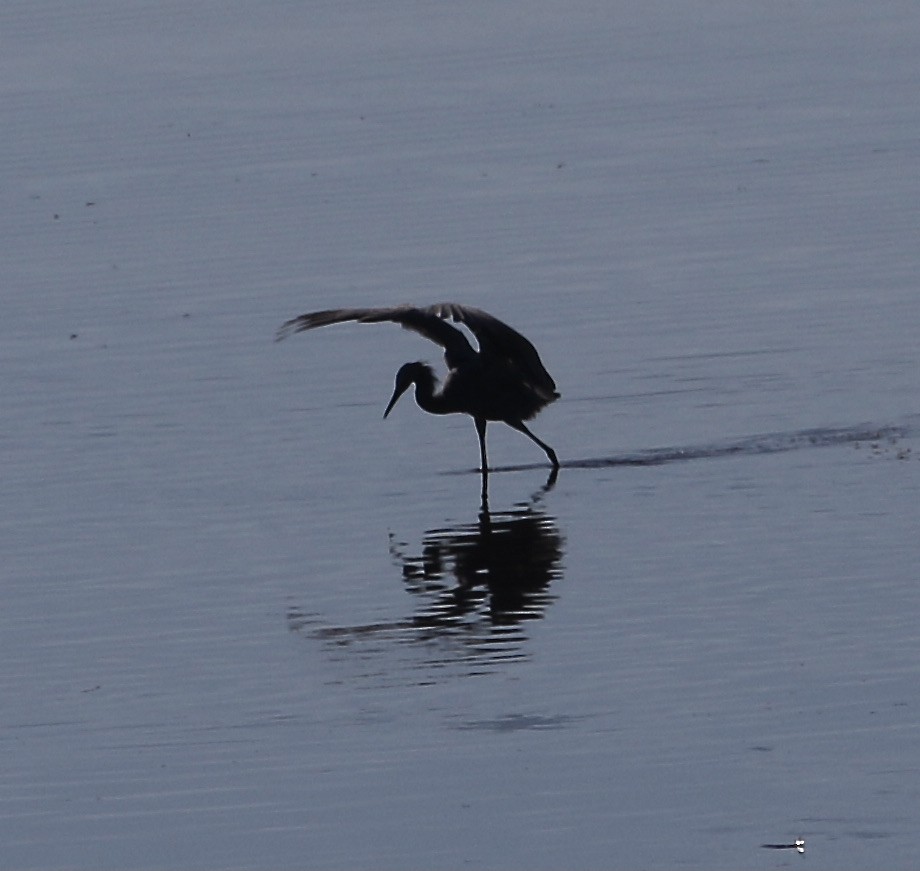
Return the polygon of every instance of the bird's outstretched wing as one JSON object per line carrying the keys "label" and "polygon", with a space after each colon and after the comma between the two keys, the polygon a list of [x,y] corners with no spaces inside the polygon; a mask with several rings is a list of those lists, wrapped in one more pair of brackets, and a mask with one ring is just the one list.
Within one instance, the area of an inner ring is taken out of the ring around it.
{"label": "bird's outstretched wing", "polygon": [[463,333],[445,321],[449,320],[464,324],[475,336],[484,357],[502,360],[516,370],[528,384],[549,402],[557,396],[555,383],[544,367],[535,348],[526,338],[509,326],[482,310],[451,303],[441,303],[426,307],[402,306],[387,308],[372,308],[327,310],[301,315],[282,324],[275,337],[279,341],[294,333],[328,325],[350,321],[369,323],[392,321],[418,333],[445,348],[445,357],[449,368],[456,368],[476,355]]}
{"label": "bird's outstretched wing", "polygon": [[446,361],[450,368],[455,368],[475,356],[475,352],[464,334],[443,319],[446,315],[440,315],[436,310],[437,306],[422,308],[407,305],[389,308],[372,308],[327,310],[305,314],[290,320],[281,325],[276,334],[276,342],[292,334],[319,327],[350,321],[369,323],[392,321],[420,334],[444,348]]}

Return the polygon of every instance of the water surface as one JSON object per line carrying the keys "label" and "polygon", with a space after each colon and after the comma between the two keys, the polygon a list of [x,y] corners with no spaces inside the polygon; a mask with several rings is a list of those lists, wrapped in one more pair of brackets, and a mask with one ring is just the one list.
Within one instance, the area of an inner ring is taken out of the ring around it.
{"label": "water surface", "polygon": [[[917,853],[920,646],[917,237],[920,21],[910,4],[817,3],[806,9],[665,3],[606,9],[591,4],[471,6],[261,3],[258,15],[213,4],[48,3],[6,4],[0,15],[2,234],[2,580],[0,619],[0,856],[10,868],[766,867],[913,868]],[[563,395],[532,424],[564,462],[553,481],[537,447],[507,428],[491,426],[489,504],[482,505],[474,428],[468,419],[427,417],[406,401],[380,420],[399,364],[439,359],[436,347],[391,325],[337,327],[273,344],[279,322],[312,308],[448,300],[484,307],[532,338]],[[806,839],[806,854],[762,847]]]}

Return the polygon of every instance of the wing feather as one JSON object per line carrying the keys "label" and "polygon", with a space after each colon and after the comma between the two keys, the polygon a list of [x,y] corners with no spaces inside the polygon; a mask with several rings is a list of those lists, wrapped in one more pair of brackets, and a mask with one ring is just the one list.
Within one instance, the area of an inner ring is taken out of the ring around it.
{"label": "wing feather", "polygon": [[305,314],[284,322],[276,333],[276,342],[292,334],[324,326],[351,321],[362,323],[394,322],[425,337],[444,348],[448,366],[453,369],[474,358],[476,353],[462,332],[449,324],[448,320],[465,325],[477,339],[483,359],[486,364],[490,358],[499,360],[509,366],[547,402],[557,398],[556,385],[544,366],[534,346],[528,339],[506,324],[482,310],[453,303],[440,303],[428,307],[402,306],[383,308],[332,309]]}
{"label": "wing feather", "polygon": [[319,327],[350,321],[362,323],[395,322],[407,329],[416,332],[444,348],[448,366],[454,368],[476,355],[464,334],[448,323],[430,308],[420,308],[408,305],[388,308],[367,308],[327,310],[305,314],[285,322],[276,332],[276,342],[292,334]]}

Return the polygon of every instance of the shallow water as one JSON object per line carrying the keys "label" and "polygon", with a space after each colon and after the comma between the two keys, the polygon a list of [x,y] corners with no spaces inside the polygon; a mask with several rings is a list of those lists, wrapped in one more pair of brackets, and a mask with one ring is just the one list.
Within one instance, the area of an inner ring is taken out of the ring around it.
{"label": "shallow water", "polygon": [[[215,4],[135,6],[8,3],[0,14],[0,84],[4,317],[0,323],[3,599],[0,611],[0,856],[7,867],[535,867],[914,867],[918,838],[920,607],[917,231],[920,21],[910,4],[816,4],[804,10],[660,3],[606,10],[587,4],[481,7],[263,3],[257,16]],[[407,398],[382,422],[395,371],[407,359],[439,360],[436,347],[393,326],[342,326],[272,343],[279,322],[313,308],[444,299],[485,307],[533,339],[563,396],[532,424],[564,462],[553,480],[538,448],[507,427],[491,426],[488,505],[482,505],[475,430],[468,419],[423,416]],[[805,838],[807,853],[764,848]]]}

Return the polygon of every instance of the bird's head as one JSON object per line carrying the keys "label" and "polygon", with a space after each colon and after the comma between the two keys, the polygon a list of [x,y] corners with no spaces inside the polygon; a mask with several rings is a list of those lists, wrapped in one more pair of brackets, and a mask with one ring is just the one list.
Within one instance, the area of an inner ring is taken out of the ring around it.
{"label": "bird's head", "polygon": [[426,364],[419,362],[413,362],[402,365],[396,375],[394,392],[384,412],[384,418],[386,418],[399,399],[409,388],[412,384],[429,377],[433,377],[430,368]]}

